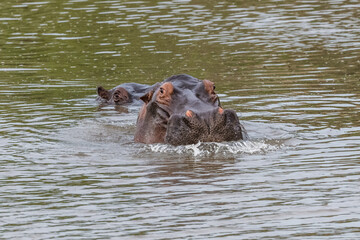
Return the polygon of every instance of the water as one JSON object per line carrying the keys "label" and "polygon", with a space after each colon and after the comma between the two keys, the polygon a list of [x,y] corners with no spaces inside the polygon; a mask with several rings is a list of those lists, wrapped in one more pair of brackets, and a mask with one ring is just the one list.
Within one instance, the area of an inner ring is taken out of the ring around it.
{"label": "water", "polygon": [[[357,239],[360,233],[359,181],[360,177],[360,26],[358,1],[307,1],[294,3],[282,1],[227,1],[216,2],[202,0],[146,1],[111,1],[83,0],[15,1],[5,0],[0,3],[0,132],[0,238],[5,239]],[[132,142],[138,106],[100,106],[94,101],[96,85],[110,88],[125,82],[154,83],[179,72],[214,81],[224,107],[236,109],[252,140],[246,142],[206,143],[175,147],[162,144],[145,145]]]}

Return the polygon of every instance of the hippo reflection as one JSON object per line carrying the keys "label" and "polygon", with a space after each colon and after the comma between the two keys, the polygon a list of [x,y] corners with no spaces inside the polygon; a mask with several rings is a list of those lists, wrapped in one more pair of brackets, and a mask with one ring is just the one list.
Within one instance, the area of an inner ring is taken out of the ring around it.
{"label": "hippo reflection", "polygon": [[165,80],[161,83],[153,85],[149,91],[140,98],[145,103],[139,112],[134,141],[144,143],[167,143],[175,145],[193,144],[199,142],[210,142],[233,141],[246,138],[246,133],[237,116],[233,110],[225,110],[221,108],[219,99],[215,91],[215,87],[214,83],[208,80],[200,80],[188,75],[175,75]]}
{"label": "hippo reflection", "polygon": [[113,104],[122,104],[134,102],[139,101],[141,96],[145,94],[151,87],[151,86],[143,84],[133,83],[125,83],[118,86],[113,88],[114,89],[107,90],[101,86],[97,87],[97,93],[98,95],[96,100],[102,102],[100,103]]}

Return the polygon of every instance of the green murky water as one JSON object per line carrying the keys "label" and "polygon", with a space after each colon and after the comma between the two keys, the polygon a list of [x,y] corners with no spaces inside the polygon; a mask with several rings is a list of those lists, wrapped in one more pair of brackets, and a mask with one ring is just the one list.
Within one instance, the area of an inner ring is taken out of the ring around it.
{"label": "green murky water", "polygon": [[[210,1],[206,0],[142,1],[104,1],[96,0],[38,1],[4,0],[0,5],[0,238],[11,239],[356,239],[360,233],[359,183],[360,177],[360,5],[358,1]],[[209,79],[215,82],[224,107],[236,109],[251,138],[248,142],[210,143],[176,147],[161,144],[147,145],[133,143],[133,137],[138,106],[99,108],[95,100],[95,89],[99,84],[109,89],[123,82],[153,83],[178,73],[186,73],[201,79]]]}

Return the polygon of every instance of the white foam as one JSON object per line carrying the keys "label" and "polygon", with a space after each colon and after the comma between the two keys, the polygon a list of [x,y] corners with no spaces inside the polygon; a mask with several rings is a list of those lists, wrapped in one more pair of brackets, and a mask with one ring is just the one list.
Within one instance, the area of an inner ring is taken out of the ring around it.
{"label": "white foam", "polygon": [[263,140],[258,141],[243,141],[235,142],[217,143],[213,142],[209,143],[202,143],[200,142],[196,144],[177,146],[173,146],[165,144],[150,144],[145,147],[152,152],[159,153],[173,154],[178,155],[184,155],[198,157],[223,156],[232,156],[240,154],[260,154],[265,153],[270,151],[274,151],[282,147],[284,145],[277,143],[268,143]]}

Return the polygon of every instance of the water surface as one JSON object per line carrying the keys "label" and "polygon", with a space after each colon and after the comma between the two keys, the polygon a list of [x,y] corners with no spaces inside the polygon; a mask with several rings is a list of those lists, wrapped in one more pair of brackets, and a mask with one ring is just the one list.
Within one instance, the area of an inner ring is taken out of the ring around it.
{"label": "water surface", "polygon": [[[5,0],[0,3],[0,162],[0,238],[12,239],[357,239],[360,233],[359,183],[360,177],[360,32],[359,3],[355,1],[309,1],[293,3],[286,1],[208,1],[204,0],[144,1],[111,1],[83,0],[15,1]],[[235,109],[252,140],[226,143],[204,143],[175,147],[162,144],[142,145],[133,142],[138,106],[100,106],[95,101],[95,90],[98,85],[110,88],[125,82],[134,82],[152,84],[178,73],[186,73],[201,79],[209,79],[215,82],[224,107]]]}

